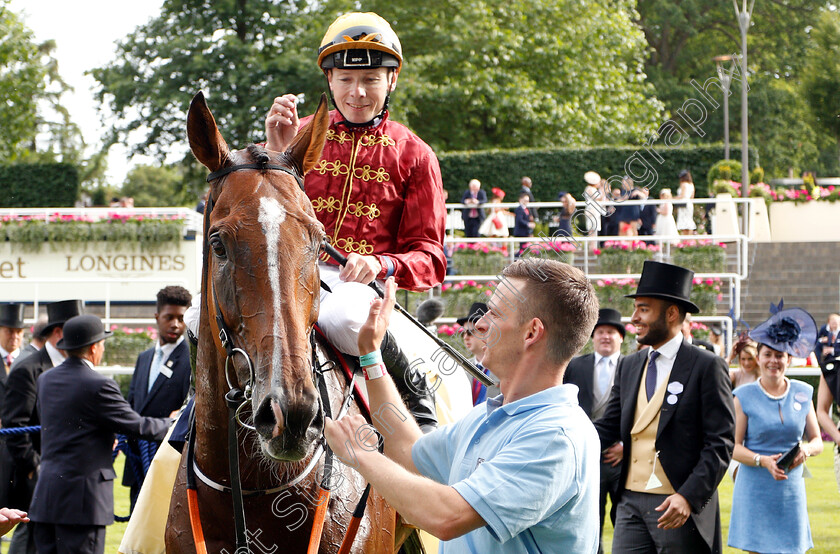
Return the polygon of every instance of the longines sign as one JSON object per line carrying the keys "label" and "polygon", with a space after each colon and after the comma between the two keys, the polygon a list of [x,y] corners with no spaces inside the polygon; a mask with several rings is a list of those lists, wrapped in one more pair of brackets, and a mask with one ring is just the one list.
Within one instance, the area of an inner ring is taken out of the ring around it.
{"label": "longines sign", "polygon": [[194,293],[198,291],[201,267],[200,241],[184,240],[153,251],[142,250],[138,245],[123,245],[118,249],[108,243],[67,244],[65,250],[57,249],[57,244],[45,245],[40,253],[24,252],[8,243],[0,243],[0,301],[32,301],[45,302],[69,298],[80,298],[86,301],[152,301],[159,289],[170,284],[182,285]]}

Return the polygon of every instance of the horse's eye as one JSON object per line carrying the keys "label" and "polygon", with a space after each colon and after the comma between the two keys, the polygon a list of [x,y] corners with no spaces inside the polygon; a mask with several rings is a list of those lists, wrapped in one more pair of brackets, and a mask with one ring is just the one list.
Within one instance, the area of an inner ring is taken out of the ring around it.
{"label": "horse's eye", "polygon": [[218,234],[212,234],[209,240],[209,244],[213,251],[216,256],[220,258],[226,258],[226,251],[223,243],[221,239]]}

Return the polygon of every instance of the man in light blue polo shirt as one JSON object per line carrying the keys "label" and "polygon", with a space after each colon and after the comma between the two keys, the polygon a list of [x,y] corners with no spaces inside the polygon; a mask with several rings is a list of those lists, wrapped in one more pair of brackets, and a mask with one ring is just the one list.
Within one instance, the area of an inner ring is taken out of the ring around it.
{"label": "man in light blue polo shirt", "polygon": [[359,336],[360,352],[373,354],[362,357],[374,424],[384,438],[384,455],[377,452],[362,416],[346,417],[336,422],[327,419],[325,435],[336,456],[359,471],[407,521],[441,539],[441,553],[595,553],[598,545],[599,442],[593,426],[577,402],[577,386],[561,384],[567,363],[587,341],[597,320],[598,304],[594,290],[581,271],[560,262],[526,259],[507,266],[489,304],[489,311],[475,323],[478,335],[488,346],[481,363],[500,379],[501,395],[477,406],[463,419],[424,436],[408,414],[387,372],[380,369],[375,357],[394,302],[395,284],[387,281],[384,301],[375,301]]}

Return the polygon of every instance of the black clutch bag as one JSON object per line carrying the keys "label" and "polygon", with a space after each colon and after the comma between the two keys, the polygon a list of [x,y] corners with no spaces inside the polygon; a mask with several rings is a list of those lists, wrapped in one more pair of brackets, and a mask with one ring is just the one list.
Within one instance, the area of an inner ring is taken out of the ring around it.
{"label": "black clutch bag", "polygon": [[788,451],[782,455],[782,457],[777,460],[776,465],[781,469],[786,472],[787,472],[793,462],[799,453],[800,451],[800,447],[799,443],[796,443],[793,448]]}

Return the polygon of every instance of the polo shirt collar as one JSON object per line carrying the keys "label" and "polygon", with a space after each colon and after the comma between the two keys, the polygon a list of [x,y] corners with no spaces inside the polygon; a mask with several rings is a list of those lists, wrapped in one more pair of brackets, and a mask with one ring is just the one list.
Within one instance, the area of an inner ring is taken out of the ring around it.
{"label": "polo shirt collar", "polygon": [[511,416],[540,408],[550,404],[572,404],[577,405],[577,387],[570,385],[559,385],[541,391],[508,404],[503,404],[504,398],[502,394],[494,398],[488,398],[486,402],[488,416],[498,409],[501,409],[506,415]]}

